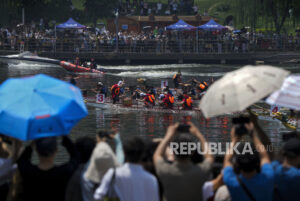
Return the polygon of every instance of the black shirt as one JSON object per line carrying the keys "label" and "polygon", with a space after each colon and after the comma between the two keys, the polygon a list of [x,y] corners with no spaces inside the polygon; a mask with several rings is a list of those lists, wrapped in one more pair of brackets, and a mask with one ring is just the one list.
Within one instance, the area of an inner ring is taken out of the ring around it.
{"label": "black shirt", "polygon": [[60,166],[55,166],[48,170],[42,170],[37,166],[32,164],[31,162],[32,148],[28,146],[24,151],[20,157],[18,161],[18,166],[22,179],[22,184],[24,192],[24,201],[65,201],[65,190],[68,182],[73,173],[76,169],[78,165],[78,158],[73,144],[69,138],[64,137],[62,145],[66,148],[70,155],[70,161]]}

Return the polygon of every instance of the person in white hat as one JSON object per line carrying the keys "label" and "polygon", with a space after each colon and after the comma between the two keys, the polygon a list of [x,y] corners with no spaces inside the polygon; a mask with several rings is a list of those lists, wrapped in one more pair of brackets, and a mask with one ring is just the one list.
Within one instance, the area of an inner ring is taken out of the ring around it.
{"label": "person in white hat", "polygon": [[99,81],[97,84],[96,88],[91,90],[92,91],[97,94],[104,94],[106,98],[107,96],[107,90],[106,86],[104,86],[102,82]]}
{"label": "person in white hat", "polygon": [[[107,171],[111,168],[117,167],[123,163],[124,159],[122,148],[121,140],[120,139],[119,134],[115,134],[104,130],[99,130],[96,136],[97,144],[93,151],[92,155],[88,163],[81,182],[83,199],[85,201],[93,201],[93,196],[95,187],[101,183],[103,177]],[[115,142],[116,151],[117,157],[108,143],[113,139]]]}

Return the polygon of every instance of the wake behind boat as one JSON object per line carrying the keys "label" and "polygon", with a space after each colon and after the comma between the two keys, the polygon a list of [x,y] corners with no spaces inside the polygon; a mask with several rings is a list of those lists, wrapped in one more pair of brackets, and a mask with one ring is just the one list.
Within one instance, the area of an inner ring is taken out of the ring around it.
{"label": "wake behind boat", "polygon": [[30,52],[27,51],[20,54],[12,55],[0,56],[0,62],[10,64],[16,64],[16,65],[21,63],[32,64],[36,64],[43,65],[52,64],[59,65],[59,60],[52,59],[38,56]]}

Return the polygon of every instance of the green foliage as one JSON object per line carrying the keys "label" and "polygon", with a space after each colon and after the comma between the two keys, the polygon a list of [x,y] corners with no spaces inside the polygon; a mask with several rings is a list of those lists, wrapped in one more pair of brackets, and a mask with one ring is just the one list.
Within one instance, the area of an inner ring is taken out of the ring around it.
{"label": "green foliage", "polygon": [[300,4],[299,0],[226,0],[234,5],[234,9],[236,20],[239,24],[250,25],[254,29],[260,24],[264,25],[264,27],[269,29],[275,28],[276,32],[279,33],[282,31],[287,22],[293,20],[295,26],[297,21],[298,21],[300,17]]}
{"label": "green foliage", "polygon": [[39,21],[41,18],[50,20],[54,20],[58,21],[65,20],[71,12],[71,1],[67,0],[8,0],[4,0],[1,4],[2,11],[7,10],[6,15],[8,16],[3,23],[8,24],[21,23],[22,15],[22,8],[26,9],[25,10],[25,18],[27,23],[34,21]]}
{"label": "green foliage", "polygon": [[93,23],[95,26],[97,21],[98,18],[107,17],[107,18],[113,16],[114,11],[118,6],[118,0],[86,0],[85,5],[84,3],[86,13],[88,17]]}

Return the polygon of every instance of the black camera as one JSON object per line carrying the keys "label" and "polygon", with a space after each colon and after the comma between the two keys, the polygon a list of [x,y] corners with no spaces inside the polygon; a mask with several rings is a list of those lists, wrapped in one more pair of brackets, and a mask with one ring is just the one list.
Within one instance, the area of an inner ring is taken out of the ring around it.
{"label": "black camera", "polygon": [[235,125],[235,131],[236,135],[241,136],[246,135],[244,134],[248,134],[248,131],[246,127],[245,128],[245,124],[251,123],[250,122],[250,118],[245,116],[239,116],[241,117],[236,117],[232,118],[232,124]]}
{"label": "black camera", "polygon": [[282,139],[285,143],[286,142],[291,139],[295,138],[299,138],[300,136],[296,131],[291,131],[293,132],[283,133],[282,135]]}
{"label": "black camera", "polygon": [[190,125],[182,124],[180,124],[177,129],[178,132],[187,133],[189,133]]}

